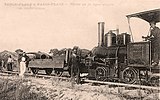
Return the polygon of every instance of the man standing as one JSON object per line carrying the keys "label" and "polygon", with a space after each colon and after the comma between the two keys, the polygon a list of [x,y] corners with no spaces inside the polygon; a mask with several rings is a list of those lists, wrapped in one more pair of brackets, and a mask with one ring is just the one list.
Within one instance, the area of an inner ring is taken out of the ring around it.
{"label": "man standing", "polygon": [[71,62],[72,63],[71,68],[71,74],[72,82],[76,76],[76,83],[79,84],[80,82],[80,65],[79,67],[80,54],[79,56],[80,52],[78,51],[80,51],[78,47],[76,46],[74,46],[73,50],[72,48]]}
{"label": "man standing", "polygon": [[12,64],[13,64],[13,60],[10,54],[7,61],[7,70],[9,71],[13,71]]}
{"label": "man standing", "polygon": [[151,45],[152,49],[152,57],[153,63],[152,64],[153,66],[157,66],[159,64],[160,56],[160,30],[157,26],[156,28],[156,23],[155,22],[151,22],[150,24],[151,28],[151,32],[150,37],[152,37],[151,42],[152,47]]}
{"label": "man standing", "polygon": [[4,60],[2,58],[1,62],[1,66],[0,70],[3,71],[4,69]]}

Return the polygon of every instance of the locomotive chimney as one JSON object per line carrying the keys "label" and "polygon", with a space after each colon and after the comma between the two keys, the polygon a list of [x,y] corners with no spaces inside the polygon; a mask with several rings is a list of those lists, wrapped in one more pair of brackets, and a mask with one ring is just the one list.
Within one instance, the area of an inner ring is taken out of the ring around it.
{"label": "locomotive chimney", "polygon": [[102,22],[99,22],[98,25],[98,46],[104,46],[104,24],[106,23]]}

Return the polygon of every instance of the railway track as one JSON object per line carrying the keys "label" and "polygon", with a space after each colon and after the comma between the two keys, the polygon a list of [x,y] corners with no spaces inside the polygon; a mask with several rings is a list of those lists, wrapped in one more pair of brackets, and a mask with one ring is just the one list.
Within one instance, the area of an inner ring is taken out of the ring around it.
{"label": "railway track", "polygon": [[[84,82],[87,83],[93,83],[106,85],[111,86],[116,86],[120,87],[118,86],[122,87],[131,88],[129,87],[133,88],[144,89],[152,90],[156,90],[160,91],[160,87],[150,86],[141,85],[133,84],[118,83],[116,82],[107,82],[92,80],[90,80],[83,78],[82,79],[83,84]],[[67,77],[60,77],[52,75],[48,76],[50,75],[37,74],[35,75],[31,73],[25,73],[25,77],[33,77],[37,78],[50,79],[59,79],[63,81],[67,81],[70,82],[71,80],[71,78]],[[5,72],[0,72],[0,75],[3,76],[9,76],[18,75],[18,72],[8,71],[3,71]]]}
{"label": "railway track", "polygon": [[[53,78],[51,79],[61,79],[63,82],[63,80],[66,81],[70,81],[70,78],[64,77],[60,77],[53,75],[47,75],[39,74],[25,73],[25,75],[24,73],[25,77],[33,77],[38,78],[49,79]],[[4,76],[8,76],[17,75],[18,77],[19,72],[15,71],[2,71],[4,72],[0,72],[0,75]]]}

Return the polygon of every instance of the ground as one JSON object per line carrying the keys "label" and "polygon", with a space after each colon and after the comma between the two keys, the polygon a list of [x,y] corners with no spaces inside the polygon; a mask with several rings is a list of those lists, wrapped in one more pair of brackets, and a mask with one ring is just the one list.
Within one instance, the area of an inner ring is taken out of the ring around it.
{"label": "ground", "polygon": [[10,75],[12,76],[0,76],[0,94],[1,100],[143,100],[159,100],[158,98],[159,92],[157,91],[149,90],[131,89],[127,89],[123,87],[110,87],[107,85],[94,85],[90,83],[80,84],[79,85],[75,84],[72,86],[71,82],[67,81],[62,81],[61,79],[49,78],[49,79],[30,77],[26,77],[22,80],[20,77]]}

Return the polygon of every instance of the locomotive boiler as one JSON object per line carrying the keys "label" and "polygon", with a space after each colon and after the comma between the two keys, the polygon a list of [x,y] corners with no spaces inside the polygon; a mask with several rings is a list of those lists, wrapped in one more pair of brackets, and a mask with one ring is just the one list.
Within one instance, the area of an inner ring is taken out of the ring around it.
{"label": "locomotive boiler", "polygon": [[120,78],[121,74],[120,72],[126,67],[127,51],[127,46],[126,44],[130,42],[130,35],[126,33],[121,34],[117,33],[120,31],[116,30],[110,30],[108,33],[104,34],[104,22],[99,22],[98,25],[98,37],[99,35],[98,42],[98,46],[94,47],[91,52],[92,52],[92,57],[88,57],[87,61],[85,61],[89,63],[85,65],[88,65],[89,71],[89,79],[94,79],[102,81],[108,80],[113,81],[118,81]]}

